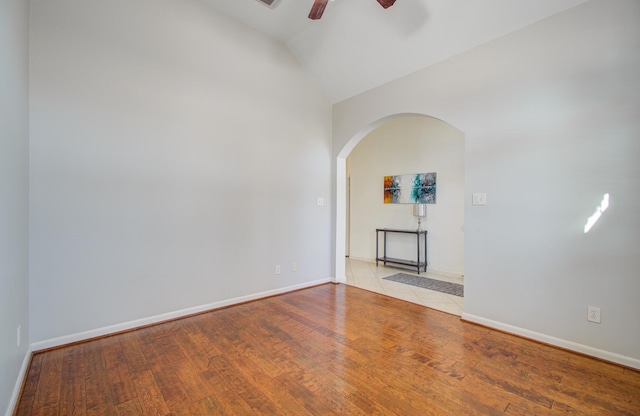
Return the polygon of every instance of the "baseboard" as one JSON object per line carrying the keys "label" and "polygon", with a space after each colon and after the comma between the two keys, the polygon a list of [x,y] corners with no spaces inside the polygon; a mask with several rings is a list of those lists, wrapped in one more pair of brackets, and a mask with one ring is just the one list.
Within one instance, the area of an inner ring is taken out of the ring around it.
{"label": "baseboard", "polygon": [[327,283],[335,282],[335,278],[326,278],[318,280],[249,295],[216,302],[141,319],[131,321],[83,332],[32,343],[31,350],[35,352],[63,346],[126,331],[196,314],[216,309],[285,293]]}
{"label": "baseboard", "polygon": [[484,318],[464,312],[461,317],[462,320],[474,323],[532,340],[564,349],[593,357],[613,363],[640,370],[640,360],[595,348],[558,338],[503,323]]}
{"label": "baseboard", "polygon": [[464,274],[463,273],[459,273],[442,270],[435,269],[431,267],[428,267],[427,270],[428,272],[445,277],[454,278],[464,278]]}
{"label": "baseboard", "polygon": [[346,256],[351,260],[366,262],[371,263],[371,262],[375,263],[375,259],[365,258],[354,256]]}
{"label": "baseboard", "polygon": [[32,354],[32,348],[28,347],[26,351],[13,391],[12,395],[8,404],[5,415],[7,416],[11,416],[14,414],[17,403],[30,365]]}

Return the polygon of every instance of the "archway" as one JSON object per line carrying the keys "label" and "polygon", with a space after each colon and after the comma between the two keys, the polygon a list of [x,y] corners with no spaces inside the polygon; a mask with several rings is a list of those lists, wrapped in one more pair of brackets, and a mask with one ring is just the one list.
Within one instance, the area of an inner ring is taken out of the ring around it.
{"label": "archway", "polygon": [[337,156],[336,195],[336,252],[335,275],[338,282],[346,282],[347,274],[343,263],[347,248],[346,243],[349,221],[346,210],[348,198],[347,192],[347,159],[352,170],[351,177],[358,184],[353,195],[356,203],[353,220],[354,228],[350,235],[355,241],[352,247],[356,252],[351,259],[370,262],[376,257],[375,246],[371,239],[370,231],[380,227],[409,229],[415,220],[411,214],[404,215],[405,206],[378,204],[377,180],[385,175],[410,173],[432,168],[439,171],[444,182],[441,189],[439,203],[430,207],[432,221],[430,235],[434,237],[430,245],[430,253],[435,261],[430,263],[431,271],[448,271],[447,277],[456,276],[461,277],[464,272],[464,244],[462,230],[464,218],[464,134],[449,123],[425,114],[401,113],[382,118],[362,128],[346,144]]}

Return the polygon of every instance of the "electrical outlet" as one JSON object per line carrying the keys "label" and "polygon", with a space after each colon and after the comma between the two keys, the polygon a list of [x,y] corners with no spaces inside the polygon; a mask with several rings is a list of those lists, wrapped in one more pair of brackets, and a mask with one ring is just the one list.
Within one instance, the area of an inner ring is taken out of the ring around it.
{"label": "electrical outlet", "polygon": [[275,274],[277,275],[281,274],[281,270],[280,265],[275,265]]}
{"label": "electrical outlet", "polygon": [[296,263],[292,263],[291,268],[292,272],[296,272],[297,271],[297,267]]}
{"label": "electrical outlet", "polygon": [[588,321],[596,323],[601,323],[601,309],[600,307],[588,306]]}

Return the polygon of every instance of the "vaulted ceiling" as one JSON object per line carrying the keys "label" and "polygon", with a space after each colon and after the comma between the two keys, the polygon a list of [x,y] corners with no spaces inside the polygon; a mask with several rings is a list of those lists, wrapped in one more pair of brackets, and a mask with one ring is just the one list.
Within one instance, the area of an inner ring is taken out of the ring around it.
{"label": "vaulted ceiling", "polygon": [[336,0],[329,3],[321,20],[313,21],[307,18],[314,0],[282,0],[273,10],[257,0],[198,0],[223,14],[284,43],[304,66],[317,80],[329,100],[334,103],[383,84],[517,30],[589,0],[397,0],[394,6],[385,10],[374,0]]}

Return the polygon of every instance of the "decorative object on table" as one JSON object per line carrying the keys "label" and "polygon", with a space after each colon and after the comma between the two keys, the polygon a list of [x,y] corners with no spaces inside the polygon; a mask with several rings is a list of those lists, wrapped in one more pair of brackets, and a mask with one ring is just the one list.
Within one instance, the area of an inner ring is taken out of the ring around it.
{"label": "decorative object on table", "polygon": [[464,295],[464,286],[460,284],[422,277],[403,273],[399,273],[394,275],[383,278],[384,280],[388,280],[436,291],[456,296],[463,297]]}
{"label": "decorative object on table", "polygon": [[397,204],[436,204],[436,182],[437,172],[426,173],[384,176],[384,203]]}
{"label": "decorative object on table", "polygon": [[418,220],[418,225],[417,230],[418,232],[422,231],[421,226],[421,218],[426,218],[427,212],[427,208],[426,204],[420,204],[414,204],[413,207],[413,214]]}

